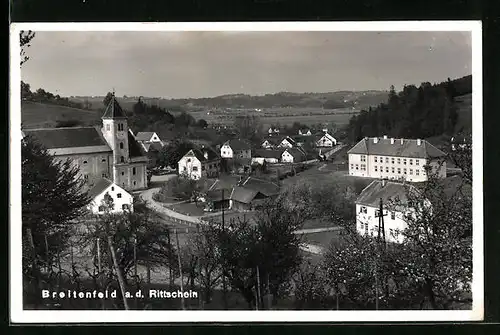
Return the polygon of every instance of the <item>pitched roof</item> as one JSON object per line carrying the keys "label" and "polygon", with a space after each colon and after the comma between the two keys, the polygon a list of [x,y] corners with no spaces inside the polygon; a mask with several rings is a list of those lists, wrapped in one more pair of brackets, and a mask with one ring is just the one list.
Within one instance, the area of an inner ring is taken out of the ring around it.
{"label": "pitched roof", "polygon": [[398,182],[388,181],[375,180],[367,186],[361,193],[356,200],[356,204],[366,205],[372,207],[378,207],[380,202],[380,198],[382,198],[383,203],[387,203],[388,201],[393,200],[399,199],[399,201],[403,202],[407,201],[407,193],[410,187],[413,190],[418,190],[412,185]]}
{"label": "pitched roof", "polygon": [[151,138],[155,133],[153,132],[138,132],[135,136],[136,140],[139,141],[149,141]]}
{"label": "pitched roof", "polygon": [[284,150],[284,149],[273,150],[267,149],[257,149],[252,156],[254,157],[261,158],[274,158],[279,159],[281,156]]}
{"label": "pitched roof", "polygon": [[280,187],[277,185],[271,182],[255,178],[249,177],[239,186],[241,186],[245,188],[250,189],[263,194],[266,196],[270,196],[275,195],[279,193]]}
{"label": "pitched roof", "polygon": [[230,140],[225,142],[223,145],[228,145],[230,146],[232,150],[236,151],[243,150],[247,150],[251,149],[251,145],[247,142],[243,140],[239,139],[232,139]]}
{"label": "pitched roof", "polygon": [[66,128],[36,129],[27,129],[23,131],[27,136],[31,136],[47,149],[82,147],[90,147],[105,146],[111,151],[107,143],[98,129],[94,127],[70,127]]}
{"label": "pitched roof", "polygon": [[303,151],[298,149],[299,148],[288,148],[283,151],[284,152],[288,152],[294,159],[295,160],[301,160],[299,159],[305,160],[306,156],[306,155]]}
{"label": "pitched roof", "polygon": [[96,183],[88,192],[89,198],[93,199],[99,195],[103,192],[110,186],[114,183],[110,180],[105,178],[103,178],[96,182]]}
{"label": "pitched roof", "polygon": [[[218,159],[219,157],[215,151],[214,152],[211,148],[203,147],[205,148],[195,149],[189,150],[184,156],[191,152],[197,159],[201,162],[209,161]],[[207,158],[205,158],[205,154],[207,154]]]}
{"label": "pitched roof", "polygon": [[[391,139],[387,138],[364,138],[348,151],[348,154],[361,154],[393,156],[420,158],[432,158],[444,156],[446,154],[425,140],[420,140],[421,142],[419,146],[416,139],[394,139],[394,143],[391,145]],[[377,139],[377,143],[374,143],[374,139]],[[401,144],[401,140],[404,142]]]}
{"label": "pitched roof", "polygon": [[288,140],[291,144],[295,144],[296,143],[294,139],[289,136],[283,135],[279,135],[281,136],[274,136],[266,138],[262,143],[266,142],[264,141],[269,141],[270,143],[274,145],[278,145],[283,142],[284,139]]}
{"label": "pitched roof", "polygon": [[239,183],[241,178],[240,176],[226,175],[227,176],[222,176],[220,177],[210,186],[209,191],[216,190],[226,189],[230,189]]}
{"label": "pitched roof", "polygon": [[[216,201],[229,200],[232,192],[232,188],[224,188],[222,189],[216,189],[210,190],[206,192],[206,196],[207,200],[214,201]],[[222,190],[224,190],[224,194],[223,193]],[[224,198],[223,199],[223,194],[224,196]]]}
{"label": "pitched roof", "polygon": [[113,96],[104,113],[102,117],[104,120],[104,118],[108,119],[121,118],[127,118],[126,114],[124,112],[119,104],[113,94]]}
{"label": "pitched roof", "polygon": [[133,158],[134,157],[139,157],[144,156],[146,155],[143,148],[141,146],[135,139],[131,132],[128,132],[128,137],[129,153],[129,157]]}
{"label": "pitched roof", "polygon": [[247,204],[251,202],[259,192],[245,187],[244,187],[237,186],[233,188],[230,198],[231,200],[236,201]]}

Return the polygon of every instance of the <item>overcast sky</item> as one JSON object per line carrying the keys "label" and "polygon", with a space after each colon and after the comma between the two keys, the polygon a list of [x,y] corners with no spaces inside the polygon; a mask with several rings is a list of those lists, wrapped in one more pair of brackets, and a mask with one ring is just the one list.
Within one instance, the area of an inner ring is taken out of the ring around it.
{"label": "overcast sky", "polygon": [[32,90],[41,87],[60,96],[81,95],[104,95],[114,88],[117,95],[138,95],[169,98],[204,97],[235,93],[242,93],[258,95],[283,91],[296,92],[326,92],[344,90],[388,89],[392,83],[398,89],[405,84],[419,84],[424,81],[436,82],[471,74],[471,34],[465,32],[238,32],[38,32],[27,52],[31,59],[22,66],[22,79],[31,85]]}

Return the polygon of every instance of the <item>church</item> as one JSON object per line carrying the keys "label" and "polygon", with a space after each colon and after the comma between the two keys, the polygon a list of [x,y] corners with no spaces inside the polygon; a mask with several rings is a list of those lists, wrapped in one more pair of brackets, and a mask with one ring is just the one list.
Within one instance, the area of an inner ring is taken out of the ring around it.
{"label": "church", "polygon": [[23,136],[29,136],[41,144],[51,154],[58,160],[70,159],[73,164],[77,167],[80,174],[90,188],[103,178],[109,179],[127,191],[139,190],[147,188],[147,166],[148,158],[128,127],[126,115],[116,100],[113,96],[102,117],[102,127],[74,127],[31,129],[23,129]]}

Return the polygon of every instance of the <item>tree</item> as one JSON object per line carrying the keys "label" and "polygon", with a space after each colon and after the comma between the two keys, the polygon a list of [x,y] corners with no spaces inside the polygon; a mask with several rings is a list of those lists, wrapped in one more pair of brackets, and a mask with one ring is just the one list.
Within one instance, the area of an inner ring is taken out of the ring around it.
{"label": "tree", "polygon": [[195,148],[194,144],[190,142],[181,140],[177,140],[166,146],[162,147],[158,158],[158,162],[160,166],[165,166],[176,167],[179,160],[190,150]]}
{"label": "tree", "polygon": [[30,137],[24,137],[22,145],[22,220],[23,242],[31,244],[27,247],[23,247],[24,254],[23,269],[25,274],[36,276],[39,268],[44,265],[50,270],[54,260],[62,252],[66,250],[74,222],[86,212],[86,207],[90,200],[84,189],[84,182],[80,177],[77,169],[68,161],[56,161],[40,144]]}
{"label": "tree", "polygon": [[104,106],[107,107],[110,103],[114,97],[114,93],[110,92],[108,92],[104,98],[103,101]]}
{"label": "tree", "polygon": [[197,122],[197,126],[201,128],[207,128],[208,124],[206,120],[202,119],[199,119]]}
{"label": "tree", "polygon": [[20,34],[20,42],[21,50],[20,54],[21,58],[20,65],[22,66],[25,62],[29,60],[29,56],[26,55],[26,48],[30,47],[30,43],[35,36],[35,32],[34,32],[30,30],[28,31],[21,31]]}
{"label": "tree", "polygon": [[22,81],[21,82],[21,98],[26,100],[30,100],[31,99],[33,94],[30,89],[30,85],[29,84]]}
{"label": "tree", "polygon": [[251,141],[251,142],[260,141],[260,137],[262,130],[262,126],[258,117],[254,115],[237,115],[234,119],[234,126],[238,134],[240,139],[245,139]]}

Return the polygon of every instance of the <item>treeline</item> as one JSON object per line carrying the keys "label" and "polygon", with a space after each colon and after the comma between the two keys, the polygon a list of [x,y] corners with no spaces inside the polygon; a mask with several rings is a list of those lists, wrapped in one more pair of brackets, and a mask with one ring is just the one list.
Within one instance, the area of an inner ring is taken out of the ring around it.
{"label": "treeline", "polygon": [[379,104],[377,107],[364,110],[358,115],[352,117],[348,126],[349,139],[354,142],[358,141],[365,137],[386,135],[394,137],[415,138],[424,138],[446,134],[450,135],[454,133],[458,117],[458,109],[454,98],[472,92],[472,76],[467,76],[453,81],[449,79],[445,82],[433,85],[427,82],[423,83],[418,87],[411,85],[404,86],[402,92],[396,93],[392,85],[387,102]]}
{"label": "treeline", "polygon": [[22,100],[26,101],[30,101],[49,104],[64,106],[81,109],[85,109],[90,110],[92,106],[88,100],[83,102],[79,102],[71,101],[66,97],[62,97],[59,95],[55,95],[52,93],[48,92],[41,88],[37,89],[36,91],[32,92],[29,84],[21,81],[21,96]]}

